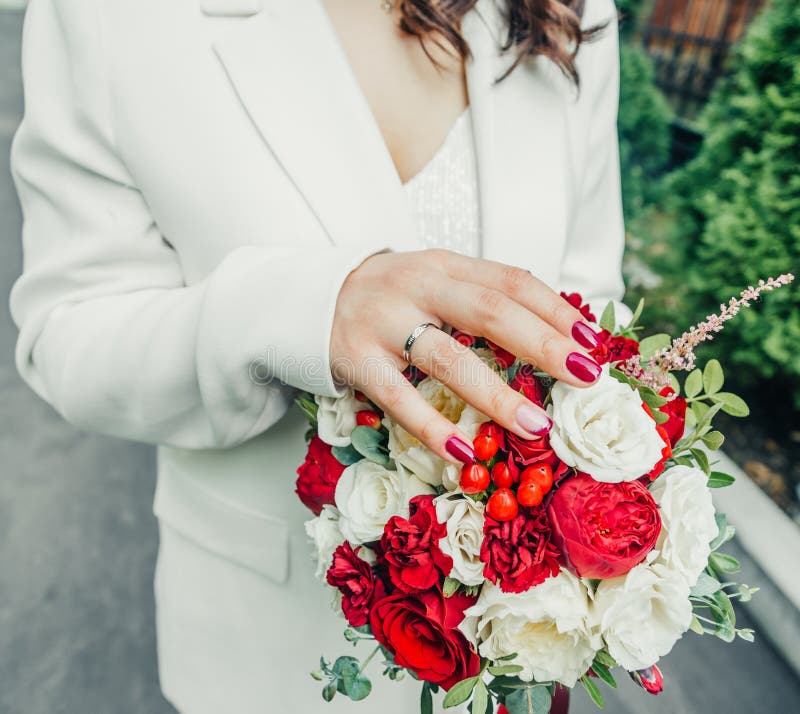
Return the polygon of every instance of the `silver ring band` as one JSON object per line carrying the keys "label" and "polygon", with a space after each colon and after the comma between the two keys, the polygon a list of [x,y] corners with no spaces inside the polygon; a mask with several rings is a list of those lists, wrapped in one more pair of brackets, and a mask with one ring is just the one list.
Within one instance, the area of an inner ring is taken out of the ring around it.
{"label": "silver ring band", "polygon": [[434,323],[423,323],[415,328],[406,341],[402,353],[403,360],[411,364],[410,350],[417,339],[429,328],[441,329],[440,326]]}

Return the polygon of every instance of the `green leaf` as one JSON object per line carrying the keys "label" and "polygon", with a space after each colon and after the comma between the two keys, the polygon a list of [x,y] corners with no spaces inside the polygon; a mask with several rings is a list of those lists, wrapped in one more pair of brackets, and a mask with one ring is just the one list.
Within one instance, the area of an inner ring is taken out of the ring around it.
{"label": "green leaf", "polygon": [[721,404],[715,404],[706,410],[702,418],[698,420],[698,423],[696,429],[696,435],[700,437],[709,431],[712,420],[721,409]]}
{"label": "green leaf", "polygon": [[487,708],[488,698],[488,692],[483,681],[479,680],[473,691],[473,696],[471,704],[471,710],[472,714],[485,714]]}
{"label": "green leaf", "polygon": [[714,570],[720,572],[728,574],[737,572],[740,568],[740,564],[738,560],[732,556],[714,551],[709,558],[709,563]]}
{"label": "green leaf", "polygon": [[351,444],[345,447],[335,446],[332,447],[332,453],[336,460],[344,466],[348,466],[358,462],[364,458]]}
{"label": "green leaf", "polygon": [[442,589],[444,597],[448,598],[455,594],[459,588],[461,584],[458,580],[450,577],[446,577]]}
{"label": "green leaf", "polygon": [[749,415],[750,411],[745,401],[739,396],[729,392],[719,392],[711,396],[713,401],[720,404],[723,411],[731,416],[740,417],[745,417]]}
{"label": "green leaf", "polygon": [[505,698],[505,706],[510,714],[546,714],[550,711],[552,698],[550,693],[547,687],[540,685],[529,686],[516,690]]}
{"label": "green leaf", "polygon": [[595,659],[591,667],[592,671],[596,674],[598,678],[605,682],[609,686],[615,689],[618,687],[614,677],[607,666]]}
{"label": "green leaf", "polygon": [[618,664],[614,658],[605,650],[601,650],[597,652],[595,657],[595,661],[599,662],[609,668],[618,666]]}
{"label": "green leaf", "polygon": [[704,471],[708,475],[710,475],[710,467],[709,463],[708,458],[705,452],[700,449],[692,448],[690,452],[694,458],[697,463],[698,467]]}
{"label": "green leaf", "polygon": [[523,667],[519,665],[509,664],[507,665],[493,665],[488,667],[488,671],[493,675],[497,676],[502,675],[511,675],[522,671]]}
{"label": "green leaf", "polygon": [[587,676],[583,676],[580,680],[590,698],[598,708],[603,709],[605,705],[602,695],[599,688],[591,678]]}
{"label": "green leaf", "polygon": [[518,654],[517,652],[497,658],[497,661],[510,661],[517,658]]}
{"label": "green leaf", "polygon": [[425,681],[422,688],[421,693],[420,710],[421,714],[433,714],[433,704],[432,695],[429,682]]}
{"label": "green leaf", "polygon": [[601,328],[608,330],[610,332],[614,332],[616,327],[616,322],[615,309],[613,301],[610,301],[605,308],[601,316],[599,324]]}
{"label": "green leaf", "polygon": [[755,636],[755,632],[751,629],[744,628],[746,629],[742,629],[736,630],[736,634],[742,639],[750,643],[754,642]]}
{"label": "green leaf", "polygon": [[719,449],[724,442],[724,435],[717,431],[712,431],[705,434],[701,439],[708,449],[715,451]]}
{"label": "green leaf", "polygon": [[670,346],[672,342],[672,338],[667,333],[659,333],[645,338],[639,343],[639,351],[643,360],[648,360],[658,351],[666,348]]}
{"label": "green leaf", "polygon": [[338,685],[336,680],[334,680],[325,685],[322,691],[322,696],[325,701],[328,702],[332,701],[337,691]]}
{"label": "green leaf", "polygon": [[669,386],[674,390],[675,394],[680,394],[680,388],[681,390],[680,384],[677,378],[674,373],[668,372],[666,376],[669,382]]}
{"label": "green leaf", "polygon": [[691,595],[697,597],[710,597],[720,590],[722,586],[720,582],[715,578],[704,572],[702,572],[695,586],[691,590]]}
{"label": "green leaf", "polygon": [[388,450],[384,444],[385,438],[384,434],[380,431],[367,426],[357,426],[351,433],[352,446],[361,454],[369,460],[384,466],[389,462]]}
{"label": "green leaf", "polygon": [[647,387],[641,387],[638,391],[643,402],[653,410],[656,410],[665,405],[668,401],[666,398],[659,395],[654,391]]}
{"label": "green leaf", "polygon": [[633,328],[637,323],[642,313],[644,308],[645,302],[644,298],[641,298],[638,303],[636,308],[633,313],[631,320],[628,324],[627,329]]}
{"label": "green leaf", "polygon": [[703,372],[703,384],[706,395],[711,395],[719,392],[724,382],[724,376],[722,368],[718,360],[712,358],[706,365]]}
{"label": "green leaf", "polygon": [[703,385],[702,373],[700,369],[695,369],[687,376],[684,386],[684,391],[687,398],[695,397],[701,393]]}
{"label": "green leaf", "polygon": [[701,635],[705,634],[705,629],[701,623],[695,615],[693,615],[692,620],[690,625],[690,629],[697,634]]}
{"label": "green leaf", "polygon": [[354,701],[360,701],[366,698],[371,692],[371,681],[362,675],[349,682],[348,689],[345,693]]}
{"label": "green leaf", "polygon": [[443,704],[444,708],[450,708],[458,705],[466,701],[470,696],[474,688],[479,680],[479,676],[475,676],[462,680],[454,685],[447,693],[444,699]]}
{"label": "green leaf", "polygon": [[731,475],[716,471],[712,471],[709,477],[707,484],[709,488],[721,488],[729,486],[735,482],[735,477]]}

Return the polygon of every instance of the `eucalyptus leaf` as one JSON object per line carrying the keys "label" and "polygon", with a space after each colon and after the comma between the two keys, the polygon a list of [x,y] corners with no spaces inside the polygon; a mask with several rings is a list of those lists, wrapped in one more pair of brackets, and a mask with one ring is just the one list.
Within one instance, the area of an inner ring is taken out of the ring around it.
{"label": "eucalyptus leaf", "polygon": [[720,590],[722,586],[720,582],[715,578],[704,572],[699,577],[697,582],[691,590],[691,595],[697,597],[710,597]]}
{"label": "eucalyptus leaf", "polygon": [[644,308],[645,302],[644,298],[640,298],[631,320],[628,325],[627,329],[633,328],[637,323],[642,313]]}
{"label": "eucalyptus leaf", "polygon": [[352,446],[364,457],[372,461],[381,465],[387,465],[389,461],[388,450],[385,445],[385,435],[380,431],[367,426],[357,426],[351,433]]}
{"label": "eucalyptus leaf", "polygon": [[608,330],[610,332],[614,332],[616,327],[616,319],[614,302],[610,301],[605,308],[601,316],[599,324],[601,328]]}
{"label": "eucalyptus leaf", "polygon": [[479,676],[475,676],[462,680],[454,685],[447,693],[444,699],[443,704],[444,708],[450,708],[458,705],[466,701],[470,696],[474,688],[479,680]]}
{"label": "eucalyptus leaf", "polygon": [[345,447],[335,446],[332,447],[332,454],[341,465],[348,466],[354,464],[360,461],[364,458],[351,444]]}
{"label": "eucalyptus leaf", "polygon": [[701,623],[695,615],[693,615],[689,629],[697,634],[702,635],[706,633],[705,629]]}
{"label": "eucalyptus leaf", "polygon": [[695,397],[701,393],[703,385],[702,373],[700,369],[694,369],[688,376],[685,381],[684,387],[685,397],[690,398]]}
{"label": "eucalyptus leaf", "polygon": [[552,700],[551,694],[545,686],[539,685],[535,686],[528,686],[517,690],[505,698],[505,706],[510,714],[546,714],[550,711]]}
{"label": "eucalyptus leaf", "polygon": [[657,352],[670,346],[672,342],[672,338],[667,334],[663,333],[659,333],[642,339],[639,345],[639,351],[642,359],[647,360]]}
{"label": "eucalyptus leaf", "polygon": [[328,702],[332,701],[337,691],[338,685],[336,680],[334,680],[325,685],[322,691],[322,696],[325,701]]}
{"label": "eucalyptus leaf", "polygon": [[718,360],[712,358],[706,365],[703,371],[703,384],[706,395],[711,395],[719,392],[724,382],[724,376],[722,368]]}
{"label": "eucalyptus leaf", "polygon": [[363,676],[357,677],[349,683],[347,691],[345,693],[354,701],[360,701],[366,698],[371,692],[371,681],[367,678]]}
{"label": "eucalyptus leaf", "polygon": [[522,671],[523,667],[519,665],[509,664],[504,665],[493,665],[488,667],[488,670],[491,674],[496,676],[501,675],[512,675]]}
{"label": "eucalyptus leaf", "polygon": [[736,634],[742,639],[750,643],[754,642],[755,636],[755,632],[751,629],[740,629],[736,630]]}

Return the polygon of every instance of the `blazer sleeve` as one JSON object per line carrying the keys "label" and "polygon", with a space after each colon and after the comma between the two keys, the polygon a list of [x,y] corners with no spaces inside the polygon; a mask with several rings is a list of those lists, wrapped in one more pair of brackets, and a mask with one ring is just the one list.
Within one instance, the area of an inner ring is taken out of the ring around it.
{"label": "blazer sleeve", "polygon": [[587,137],[578,172],[580,176],[577,209],[573,216],[559,283],[562,290],[581,293],[590,304],[598,317],[610,300],[615,300],[617,322],[627,322],[631,316],[630,310],[619,302],[624,292],[621,268],[625,234],[622,207],[617,121],[619,94],[619,46],[617,12],[613,0],[587,0],[582,26],[588,27],[608,20],[608,24],[595,40],[581,45],[576,59],[581,82],[577,106],[578,120],[586,129]]}
{"label": "blazer sleeve", "polygon": [[331,377],[328,351],[335,301],[343,281],[376,247],[325,248],[313,254],[275,250],[267,244],[235,248],[202,282],[186,286],[177,254],[161,235],[142,196],[115,149],[111,128],[101,28],[94,0],[33,0],[28,8],[23,35],[23,79],[26,112],[12,144],[12,172],[23,211],[24,271],[11,292],[11,313],[20,331],[16,354],[17,368],[26,382],[70,422],[82,428],[131,439],[189,448],[231,447],[264,431],[285,413],[293,386],[333,397],[341,391]]}

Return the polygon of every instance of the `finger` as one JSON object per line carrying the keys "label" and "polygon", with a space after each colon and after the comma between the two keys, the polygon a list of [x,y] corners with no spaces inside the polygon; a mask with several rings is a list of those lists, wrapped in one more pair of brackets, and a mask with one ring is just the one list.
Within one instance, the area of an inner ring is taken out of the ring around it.
{"label": "finger", "polygon": [[358,387],[363,392],[389,416],[430,450],[442,458],[459,465],[474,462],[475,454],[469,439],[448,420],[428,403],[411,383],[400,372],[393,358],[388,357],[371,360],[371,365],[367,365],[364,383]]}
{"label": "finger", "polygon": [[493,261],[471,258],[454,253],[452,258],[447,261],[448,271],[452,278],[499,291],[538,316],[564,335],[571,337],[583,348],[590,350],[598,346],[599,342],[596,331],[584,318],[582,314],[542,281],[525,269]]}
{"label": "finger", "polygon": [[541,436],[549,431],[552,423],[544,410],[507,385],[497,372],[490,367],[473,351],[457,342],[443,331],[430,329],[419,337],[412,350],[412,364],[445,384],[461,398],[494,421],[523,438],[529,439]]}
{"label": "finger", "polygon": [[578,347],[575,341],[558,331],[550,324],[501,292],[488,288],[460,281],[443,281],[437,288],[433,297],[433,307],[440,318],[472,334],[481,335],[509,350],[523,360],[541,367],[555,378],[576,386],[586,386],[596,381],[601,372],[601,367]]}

